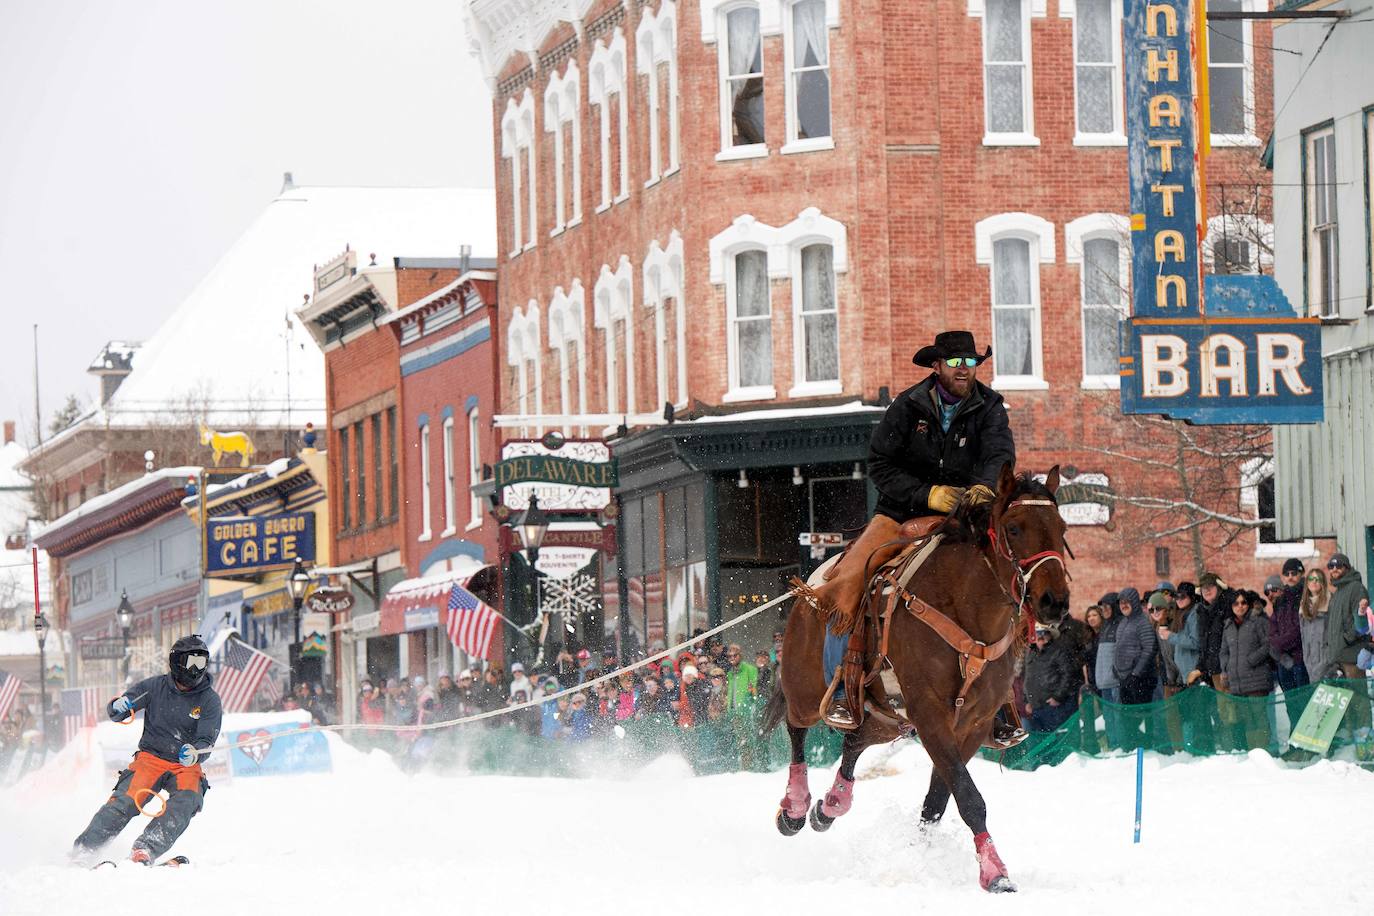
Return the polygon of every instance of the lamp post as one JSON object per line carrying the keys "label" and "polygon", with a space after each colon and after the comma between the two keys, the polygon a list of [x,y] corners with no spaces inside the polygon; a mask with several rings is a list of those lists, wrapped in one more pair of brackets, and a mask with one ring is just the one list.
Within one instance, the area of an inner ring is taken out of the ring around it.
{"label": "lamp post", "polygon": [[539,586],[539,573],[536,566],[540,547],[549,527],[550,517],[539,507],[537,495],[532,494],[528,506],[515,521],[515,527],[519,529],[531,572],[531,580],[533,589],[534,621],[544,623],[540,630],[538,655],[535,664],[541,663],[544,650],[544,641],[548,630],[547,621],[542,621],[542,604]]}
{"label": "lamp post", "polygon": [[130,632],[133,620],[134,610],[127,596],[127,591],[123,589],[120,603],[116,611],[116,619],[122,633],[123,665],[123,675],[127,681],[129,666],[129,653],[128,648]]}
{"label": "lamp post", "polygon": [[301,635],[301,610],[306,591],[312,578],[298,556],[288,579],[288,585],[293,603],[293,619],[296,649],[295,655],[291,659],[290,673],[292,690],[298,682]]}
{"label": "lamp post", "polygon": [[46,679],[45,644],[50,625],[44,616],[40,613],[34,617],[34,628],[40,652],[40,668],[39,675],[40,697],[40,713],[39,717],[41,726],[42,757],[44,759],[49,746],[48,723],[48,710],[46,700]]}

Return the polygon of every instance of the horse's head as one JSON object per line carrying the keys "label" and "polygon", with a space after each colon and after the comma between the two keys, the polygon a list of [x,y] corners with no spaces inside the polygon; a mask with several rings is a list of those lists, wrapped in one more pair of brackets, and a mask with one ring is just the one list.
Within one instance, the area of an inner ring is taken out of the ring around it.
{"label": "horse's head", "polygon": [[991,518],[993,548],[1016,567],[1018,590],[1015,596],[1030,608],[1038,621],[1051,624],[1060,622],[1068,612],[1070,596],[1065,556],[1067,550],[1065,539],[1066,526],[1060,515],[1055,497],[1059,484],[1059,469],[1057,465],[1050,471],[1043,485],[1028,474],[1016,475],[1009,463],[1002,469]]}
{"label": "horse's head", "polygon": [[212,431],[203,424],[199,425],[200,439],[201,445],[205,445],[209,444],[213,435]]}

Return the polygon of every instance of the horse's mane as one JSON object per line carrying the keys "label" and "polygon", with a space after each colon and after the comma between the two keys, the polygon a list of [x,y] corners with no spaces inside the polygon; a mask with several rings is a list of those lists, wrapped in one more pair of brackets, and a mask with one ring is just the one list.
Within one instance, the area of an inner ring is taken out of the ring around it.
{"label": "horse's mane", "polygon": [[[969,544],[981,549],[988,548],[992,508],[990,504],[975,506],[962,501],[946,518],[936,532],[943,534],[946,544]],[[1016,476],[1010,500],[1027,497],[1055,500],[1054,495],[1044,484],[1037,480],[1027,471]]]}

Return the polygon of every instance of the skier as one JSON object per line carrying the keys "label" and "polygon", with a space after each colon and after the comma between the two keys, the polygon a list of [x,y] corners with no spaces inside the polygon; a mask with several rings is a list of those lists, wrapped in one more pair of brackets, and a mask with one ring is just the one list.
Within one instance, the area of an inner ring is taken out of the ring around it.
{"label": "skier", "polygon": [[109,703],[106,711],[112,720],[123,720],[137,710],[144,710],[144,726],[138,749],[129,766],[119,774],[113,793],[75,842],[72,855],[79,860],[89,856],[120,833],[152,796],[164,788],[170,792],[162,813],[152,818],[131,849],[130,861],[152,866],[187,828],[192,817],[200,811],[208,784],[201,770],[200,757],[212,748],[220,732],[222,713],[221,700],[210,684],[208,647],[198,635],[178,638],[169,655],[169,674],[146,678]]}

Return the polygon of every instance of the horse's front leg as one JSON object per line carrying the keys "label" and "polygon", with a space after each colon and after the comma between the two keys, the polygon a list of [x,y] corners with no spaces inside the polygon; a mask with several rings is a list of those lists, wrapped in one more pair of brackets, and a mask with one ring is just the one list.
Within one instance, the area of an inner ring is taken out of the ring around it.
{"label": "horse's front leg", "polygon": [[940,821],[946,811],[951,795],[951,791],[937,771],[933,770],[927,795],[923,803],[920,817],[922,826],[932,825]]}
{"label": "horse's front leg", "polygon": [[[1010,879],[987,829],[986,803],[969,774],[964,758],[958,751],[955,738],[946,727],[925,743],[938,777],[944,782],[955,801],[962,818],[974,835],[975,850],[979,865],[979,879],[981,887],[992,893],[1015,892],[1017,887]],[[965,742],[975,749],[982,739],[975,741],[969,740]],[[922,730],[923,736],[931,733],[926,730]],[[975,730],[981,737],[983,730]]]}

